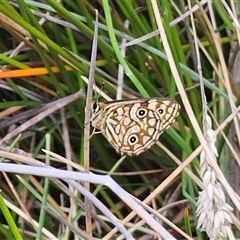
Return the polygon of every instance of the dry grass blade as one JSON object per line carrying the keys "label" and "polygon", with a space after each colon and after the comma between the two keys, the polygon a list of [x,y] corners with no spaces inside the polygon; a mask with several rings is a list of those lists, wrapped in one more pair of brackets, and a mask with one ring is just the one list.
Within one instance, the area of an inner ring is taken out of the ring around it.
{"label": "dry grass blade", "polygon": [[[94,81],[95,67],[96,63],[97,49],[98,27],[98,12],[96,9],[96,17],[93,42],[92,48],[91,59],[90,71],[89,76],[89,83],[87,93],[85,112],[84,129],[84,134],[85,138],[84,139],[84,172],[88,173],[89,172],[90,162],[90,141],[89,143],[90,135],[90,123],[91,119],[92,101],[92,96]],[[93,234],[92,233],[91,212],[91,204],[90,202],[86,197],[85,202],[86,224],[86,228],[89,235]],[[90,191],[90,183],[85,181],[84,186],[86,190]]]}
{"label": "dry grass blade", "polygon": [[32,126],[46,117],[70,103],[77,100],[79,98],[81,98],[85,96],[84,92],[81,90],[79,90],[79,91],[71,95],[61,99],[55,101],[45,105],[43,109],[42,108],[43,112],[40,113],[36,116],[32,118],[23,124],[7,135],[1,140],[0,141],[0,146],[4,143],[15,137],[20,134],[25,130]]}

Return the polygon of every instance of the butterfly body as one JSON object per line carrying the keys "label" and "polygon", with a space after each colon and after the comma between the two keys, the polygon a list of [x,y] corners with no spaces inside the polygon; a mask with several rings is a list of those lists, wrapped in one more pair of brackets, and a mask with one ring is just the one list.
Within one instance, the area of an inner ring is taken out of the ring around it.
{"label": "butterfly body", "polygon": [[162,132],[170,126],[174,121],[179,112],[180,106],[176,101],[170,99],[160,98],[141,98],[143,99],[119,100],[106,102],[94,103],[93,107],[92,124],[93,127],[99,129],[102,133],[116,150],[118,152],[122,154],[133,155],[137,155],[145,151],[153,145],[158,139]]}

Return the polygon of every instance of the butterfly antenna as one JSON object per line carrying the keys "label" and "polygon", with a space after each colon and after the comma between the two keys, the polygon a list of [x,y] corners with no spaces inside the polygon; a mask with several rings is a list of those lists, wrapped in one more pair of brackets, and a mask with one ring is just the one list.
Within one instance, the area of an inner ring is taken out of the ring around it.
{"label": "butterfly antenna", "polygon": [[102,92],[103,92],[103,87],[104,89],[105,82],[103,81],[101,85],[100,92],[99,93],[95,92],[96,96],[95,94],[95,102],[98,103],[99,97],[100,97]]}

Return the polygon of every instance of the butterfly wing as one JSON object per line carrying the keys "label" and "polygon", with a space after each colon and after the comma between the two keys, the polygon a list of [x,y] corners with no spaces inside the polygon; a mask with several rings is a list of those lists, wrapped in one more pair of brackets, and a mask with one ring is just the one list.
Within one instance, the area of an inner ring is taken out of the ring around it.
{"label": "butterfly wing", "polygon": [[138,99],[138,101],[133,100],[123,101],[114,101],[106,105],[102,112],[102,118],[106,120],[101,122],[100,130],[104,128],[103,134],[118,152],[122,154],[137,155],[149,148],[157,141],[161,133],[174,122],[180,108],[180,105],[176,102],[172,100],[167,100],[153,98],[149,99]]}

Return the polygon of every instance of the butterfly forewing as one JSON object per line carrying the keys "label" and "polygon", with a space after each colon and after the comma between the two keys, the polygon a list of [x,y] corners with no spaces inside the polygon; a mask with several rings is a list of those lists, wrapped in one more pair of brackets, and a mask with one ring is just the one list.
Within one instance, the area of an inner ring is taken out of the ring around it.
{"label": "butterfly forewing", "polygon": [[161,133],[173,123],[179,112],[180,106],[177,102],[169,99],[155,98],[148,99],[138,99],[114,101],[100,103],[93,109],[92,124],[93,127],[99,129],[101,132],[118,152],[122,154],[133,155],[137,155],[151,147],[158,139]]}

